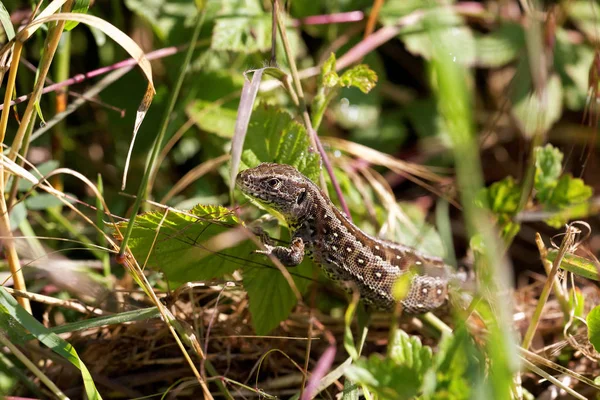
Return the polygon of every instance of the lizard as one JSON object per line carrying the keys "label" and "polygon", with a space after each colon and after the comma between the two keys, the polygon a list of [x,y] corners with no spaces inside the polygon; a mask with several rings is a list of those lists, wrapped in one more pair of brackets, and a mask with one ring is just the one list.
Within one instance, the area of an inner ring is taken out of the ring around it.
{"label": "lizard", "polygon": [[241,171],[236,178],[236,186],[247,196],[271,213],[283,218],[291,231],[292,237],[289,247],[271,245],[264,242],[265,249],[256,252],[274,256],[288,267],[296,266],[302,262],[306,253],[316,264],[320,265],[327,276],[334,281],[350,281],[355,283],[363,300],[374,308],[384,311],[393,311],[397,302],[393,293],[393,285],[398,278],[408,273],[413,273],[407,294],[401,301],[403,311],[412,314],[424,313],[441,307],[447,299],[449,285],[456,276],[441,258],[425,255],[411,247],[378,238],[364,232],[347,218],[312,181],[290,165],[271,163],[263,163],[258,166]]}

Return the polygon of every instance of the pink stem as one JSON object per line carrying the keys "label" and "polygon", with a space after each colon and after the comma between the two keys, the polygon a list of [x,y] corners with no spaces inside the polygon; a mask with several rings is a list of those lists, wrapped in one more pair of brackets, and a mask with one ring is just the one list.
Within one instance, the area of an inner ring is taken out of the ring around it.
{"label": "pink stem", "polygon": [[[42,94],[52,92],[63,87],[79,83],[91,78],[110,72],[114,70],[131,66],[137,64],[137,60],[130,58],[109,66],[103,67],[84,74],[78,74],[64,81],[47,86],[42,90]],[[149,60],[170,56],[175,54],[187,48],[187,44],[182,46],[173,46],[157,50],[146,54],[146,58]],[[10,103],[10,106],[21,103],[27,100],[32,95],[30,94],[20,96]],[[0,105],[0,111],[4,106]]]}
{"label": "pink stem", "polygon": [[304,25],[313,25],[330,24],[343,23],[356,22],[360,21],[364,19],[364,13],[361,11],[352,11],[348,12],[336,13],[331,14],[310,16],[304,18],[292,20],[291,25],[294,27],[298,27]]}

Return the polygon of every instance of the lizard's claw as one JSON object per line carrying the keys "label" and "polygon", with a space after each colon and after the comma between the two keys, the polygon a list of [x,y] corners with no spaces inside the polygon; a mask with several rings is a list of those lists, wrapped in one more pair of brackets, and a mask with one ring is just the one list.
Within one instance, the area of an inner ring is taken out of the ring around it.
{"label": "lizard's claw", "polygon": [[263,243],[263,245],[265,248],[265,250],[254,250],[253,252],[254,254],[258,254],[271,255],[275,247],[265,243]]}

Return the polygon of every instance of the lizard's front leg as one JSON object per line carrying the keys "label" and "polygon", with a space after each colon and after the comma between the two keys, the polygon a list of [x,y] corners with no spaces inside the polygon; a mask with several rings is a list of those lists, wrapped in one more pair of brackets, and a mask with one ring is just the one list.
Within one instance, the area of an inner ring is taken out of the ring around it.
{"label": "lizard's front leg", "polygon": [[299,237],[294,237],[289,247],[281,246],[274,246],[264,243],[266,250],[258,250],[254,252],[268,255],[272,255],[282,262],[282,264],[289,267],[293,267],[299,265],[302,261],[304,257],[304,251],[305,247],[303,239]]}

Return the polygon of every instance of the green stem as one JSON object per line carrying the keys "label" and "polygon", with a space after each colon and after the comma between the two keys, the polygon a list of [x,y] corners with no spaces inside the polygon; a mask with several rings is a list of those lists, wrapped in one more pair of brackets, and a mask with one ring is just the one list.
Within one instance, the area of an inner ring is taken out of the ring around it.
{"label": "green stem", "polygon": [[296,65],[294,55],[292,52],[287,35],[285,24],[282,19],[277,0],[273,0],[273,12],[277,13],[277,22],[285,52],[290,68],[293,81],[298,99],[299,106],[299,110],[313,147],[317,149],[323,161],[324,166],[328,173],[342,209],[348,218],[351,220],[351,215],[342,193],[341,188],[334,174],[332,166],[315,130],[313,128],[311,120],[308,111],[298,71]]}
{"label": "green stem", "polygon": [[576,229],[569,225],[560,247],[558,254],[553,263],[552,269],[549,273],[541,293],[531,320],[523,339],[522,348],[529,349],[539,323],[543,309],[548,299],[550,291],[552,288],[558,269],[565,254],[571,247],[574,241],[576,233]]}
{"label": "green stem", "polygon": [[[98,228],[102,231],[104,230],[104,207],[102,201],[100,201],[100,198],[96,198],[96,223]],[[101,259],[103,267],[104,277],[110,277],[111,275],[110,257],[109,253],[103,253]],[[97,183],[98,191],[102,197],[104,197],[103,182],[101,174],[98,174],[98,179]],[[105,247],[107,243],[106,238],[101,232],[98,232],[97,241],[98,245]]]}
{"label": "green stem", "polygon": [[[54,82],[61,82],[68,79],[70,74],[70,68],[71,32],[65,31],[60,39],[56,54],[56,61],[54,64]],[[58,161],[59,165],[63,165],[64,161],[64,150],[63,148],[67,131],[66,120],[62,119],[54,128],[51,138],[51,148],[53,159]],[[68,87],[63,87],[56,94],[56,114],[63,112],[67,108],[68,94],[67,96]],[[62,175],[59,174],[52,177],[50,182],[55,189],[63,191],[63,186]]]}

